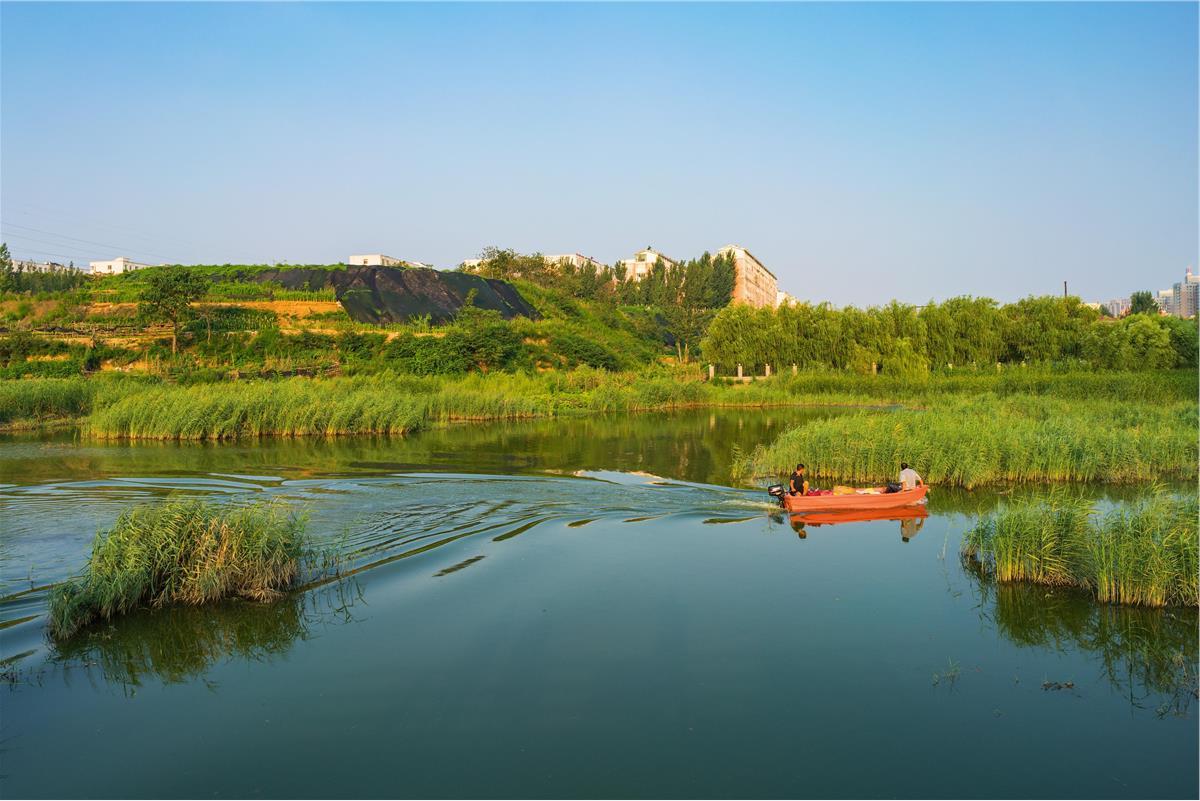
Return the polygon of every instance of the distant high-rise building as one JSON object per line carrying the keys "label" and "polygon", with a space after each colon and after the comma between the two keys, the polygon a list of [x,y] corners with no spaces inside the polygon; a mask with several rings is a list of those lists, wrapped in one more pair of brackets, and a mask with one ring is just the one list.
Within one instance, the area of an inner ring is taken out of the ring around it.
{"label": "distant high-rise building", "polygon": [[1128,314],[1131,306],[1130,299],[1126,297],[1111,300],[1104,304],[1111,316],[1119,318]]}
{"label": "distant high-rise building", "polygon": [[1184,280],[1173,285],[1173,314],[1183,318],[1190,318],[1195,316],[1200,308],[1200,276],[1193,275],[1190,265],[1186,270]]}
{"label": "distant high-rise building", "polygon": [[1175,315],[1174,289],[1167,289],[1163,290],[1159,290],[1157,294],[1156,300],[1162,313],[1166,315]]}
{"label": "distant high-rise building", "polygon": [[736,245],[727,245],[717,251],[717,255],[728,255],[733,258],[735,269],[735,282],[732,298],[733,302],[758,307],[772,307],[776,305],[778,294],[777,278],[755,257],[746,248]]}

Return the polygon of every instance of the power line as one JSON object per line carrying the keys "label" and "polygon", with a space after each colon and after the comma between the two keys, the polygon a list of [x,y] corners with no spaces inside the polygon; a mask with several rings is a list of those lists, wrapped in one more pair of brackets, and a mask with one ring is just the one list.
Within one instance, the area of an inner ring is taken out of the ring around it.
{"label": "power line", "polygon": [[128,236],[148,242],[157,247],[159,243],[174,248],[189,248],[194,249],[200,247],[193,243],[170,240],[165,240],[160,237],[145,236],[134,229],[100,221],[91,218],[84,220],[64,216],[53,212],[45,208],[26,202],[21,202],[22,207],[30,211],[16,210],[15,213],[25,216],[45,217],[72,225],[76,227],[93,227],[108,228]]}
{"label": "power line", "polygon": [[81,248],[76,248],[66,243],[43,240],[21,234],[14,234],[10,233],[3,236],[5,242],[12,239],[25,240],[41,244],[48,244],[54,246],[77,251],[78,253],[86,255],[90,258],[95,254]]}
{"label": "power line", "polygon": [[0,218],[0,226],[6,226],[10,228],[16,228],[52,236],[58,238],[116,250],[144,254],[170,260],[169,256],[138,248],[136,249],[113,245],[60,234],[56,232],[34,228],[4,221]]}

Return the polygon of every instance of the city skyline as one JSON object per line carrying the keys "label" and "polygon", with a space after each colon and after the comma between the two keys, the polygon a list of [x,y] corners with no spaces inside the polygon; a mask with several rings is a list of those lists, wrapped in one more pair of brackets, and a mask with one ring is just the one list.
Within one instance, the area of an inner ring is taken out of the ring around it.
{"label": "city skyline", "polygon": [[[1096,301],[1160,287],[1197,263],[1196,6],[651,6],[24,5],[5,3],[3,13],[1,233],[17,257],[81,262],[125,255],[142,262],[338,262],[351,252],[381,252],[448,268],[492,245],[548,253],[582,252],[610,264],[647,245],[681,259],[737,241],[759,256],[785,289],[802,300],[866,306],[894,299],[914,303],[966,294],[1009,300],[1062,290]],[[135,41],[134,57],[97,57],[96,43]]]}

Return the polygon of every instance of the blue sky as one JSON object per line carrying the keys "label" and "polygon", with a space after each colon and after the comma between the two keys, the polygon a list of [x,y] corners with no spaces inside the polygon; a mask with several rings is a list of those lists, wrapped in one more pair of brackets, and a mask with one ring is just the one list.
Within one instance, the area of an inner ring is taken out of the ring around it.
{"label": "blue sky", "polygon": [[0,229],[16,255],[86,260],[122,254],[152,262],[331,262],[355,252],[381,252],[449,267],[491,245],[551,253],[581,251],[609,263],[649,244],[678,259],[736,241],[754,252],[798,298],[864,305],[975,294],[1005,300],[1062,289],[1096,300],[1170,285],[1197,259],[1197,6],[1193,4],[582,5],[4,4],[0,8]]}

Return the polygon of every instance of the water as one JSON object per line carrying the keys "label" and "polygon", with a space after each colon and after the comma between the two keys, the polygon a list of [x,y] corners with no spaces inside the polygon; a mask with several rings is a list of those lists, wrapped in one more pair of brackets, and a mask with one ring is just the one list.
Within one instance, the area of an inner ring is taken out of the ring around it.
{"label": "water", "polygon": [[[234,445],[98,445],[59,438],[10,438],[0,443],[0,652],[6,685],[0,692],[0,796],[652,796],[1193,797],[1197,796],[1196,614],[1110,608],[1070,593],[982,584],[956,558],[960,534],[996,494],[933,491],[927,518],[805,526],[773,511],[760,491],[727,487],[732,450],[772,439],[797,411],[704,412],[452,427],[402,440],[355,439]],[[92,535],[131,503],[182,492],[236,504],[273,496],[309,511],[311,531],[337,541],[354,575],[267,606],[233,602],[213,607],[140,613],[60,649],[44,637],[45,586],[70,575],[84,560]],[[1090,487],[1100,499],[1122,495]]]}

